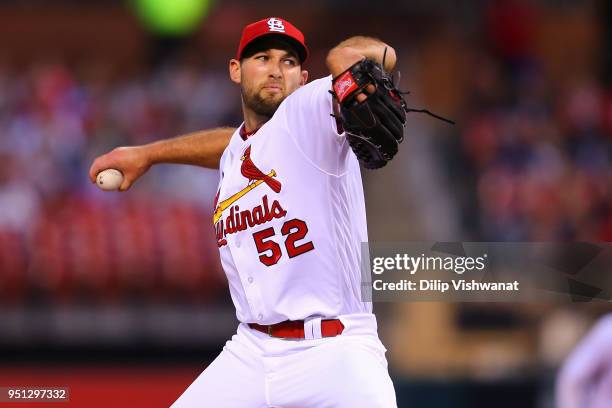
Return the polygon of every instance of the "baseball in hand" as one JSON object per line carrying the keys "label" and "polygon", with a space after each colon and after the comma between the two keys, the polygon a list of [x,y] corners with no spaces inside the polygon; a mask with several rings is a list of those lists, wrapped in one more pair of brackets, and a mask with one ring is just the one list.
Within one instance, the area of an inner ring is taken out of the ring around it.
{"label": "baseball in hand", "polygon": [[119,170],[113,169],[107,169],[98,173],[96,179],[96,183],[99,188],[106,191],[113,191],[119,188],[123,181],[123,174]]}

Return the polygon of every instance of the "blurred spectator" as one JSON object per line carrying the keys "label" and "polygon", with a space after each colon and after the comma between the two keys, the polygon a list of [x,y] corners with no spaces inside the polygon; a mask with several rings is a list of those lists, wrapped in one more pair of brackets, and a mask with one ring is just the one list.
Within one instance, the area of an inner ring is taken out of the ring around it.
{"label": "blurred spectator", "polygon": [[469,105],[473,108],[467,112],[462,131],[463,160],[460,164],[468,166],[475,176],[477,191],[476,202],[464,202],[464,209],[478,208],[480,224],[467,226],[482,240],[571,240],[600,241],[610,237],[610,179],[612,175],[610,140],[603,127],[603,113],[604,89],[593,79],[564,85],[550,84],[535,66],[523,71],[510,90],[505,85],[513,82],[508,73],[501,73],[490,63],[479,67],[484,72],[475,82]]}
{"label": "blurred spectator", "polygon": [[0,118],[0,244],[0,266],[2,270],[1,299],[6,302],[15,297],[15,286],[28,287],[31,296],[53,295],[60,299],[111,301],[116,298],[133,299],[141,295],[162,300],[169,296],[182,301],[202,301],[201,297],[213,293],[224,281],[218,262],[212,231],[211,207],[218,176],[203,169],[185,169],[178,166],[162,166],[154,171],[155,182],[144,181],[127,196],[100,193],[88,180],[87,171],[92,157],[119,145],[133,145],[227,122],[238,108],[229,81],[221,80],[216,72],[202,71],[200,67],[176,63],[159,67],[146,77],[110,79],[104,67],[80,74],[61,63],[40,63],[21,73],[0,69],[0,83],[5,85],[0,101],[3,108]]}

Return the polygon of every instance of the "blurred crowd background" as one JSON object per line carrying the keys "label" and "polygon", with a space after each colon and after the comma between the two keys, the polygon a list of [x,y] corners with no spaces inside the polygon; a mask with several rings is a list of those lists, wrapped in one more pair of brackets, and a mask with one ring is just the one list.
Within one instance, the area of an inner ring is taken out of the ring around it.
{"label": "blurred crowd background", "polygon": [[[144,363],[168,377],[168,364],[178,370],[168,395],[142,405],[168,405],[216,355],[237,325],[219,261],[212,226],[212,204],[218,178],[215,171],[176,165],[156,166],[127,193],[103,193],[90,183],[87,170],[95,157],[119,146],[141,144],[215,126],[238,126],[241,122],[240,93],[226,75],[244,24],[269,16],[285,17],[303,30],[312,54],[305,67],[314,78],[326,75],[324,61],[327,50],[352,34],[376,35],[396,48],[402,89],[409,90],[408,103],[456,119],[454,127],[411,112],[405,140],[396,159],[385,170],[363,173],[371,241],[612,241],[612,59],[612,7],[605,0],[387,1],[242,2],[237,0],[195,1],[188,7],[162,1],[3,1],[0,5],[0,380],[9,381],[26,361],[34,368],[19,373],[23,382],[47,377],[62,364],[96,367],[110,362],[119,367]],[[611,309],[603,304],[471,304],[407,303],[375,305],[401,406],[456,407],[501,406],[552,407],[552,382],[555,370],[595,317]],[[132,389],[133,407],[142,402]]]}

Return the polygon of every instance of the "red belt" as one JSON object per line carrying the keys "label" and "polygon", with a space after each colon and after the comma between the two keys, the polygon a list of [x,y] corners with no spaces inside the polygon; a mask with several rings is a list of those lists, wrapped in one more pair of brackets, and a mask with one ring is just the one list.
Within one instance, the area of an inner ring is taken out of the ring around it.
{"label": "red belt", "polygon": [[[261,325],[253,323],[249,323],[248,326],[253,329],[269,335],[272,337],[291,339],[305,339],[304,326],[304,320],[294,321],[287,320],[273,325]],[[322,337],[333,337],[342,333],[345,327],[339,319],[326,319],[321,321],[321,333]]]}

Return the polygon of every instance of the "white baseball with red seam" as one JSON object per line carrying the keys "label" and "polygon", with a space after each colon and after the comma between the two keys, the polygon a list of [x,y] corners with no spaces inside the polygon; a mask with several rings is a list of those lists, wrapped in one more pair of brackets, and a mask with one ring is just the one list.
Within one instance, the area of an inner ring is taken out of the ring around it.
{"label": "white baseball with red seam", "polygon": [[106,191],[113,191],[118,189],[121,185],[123,181],[123,174],[119,170],[115,169],[107,169],[102,171],[97,175],[96,179],[96,183],[99,188]]}

